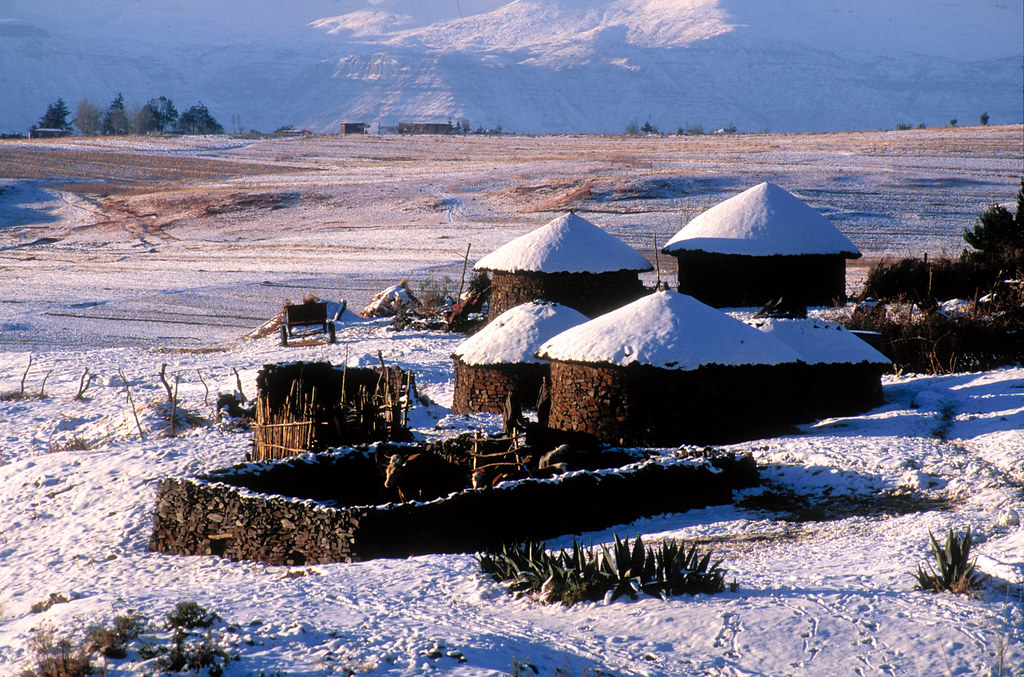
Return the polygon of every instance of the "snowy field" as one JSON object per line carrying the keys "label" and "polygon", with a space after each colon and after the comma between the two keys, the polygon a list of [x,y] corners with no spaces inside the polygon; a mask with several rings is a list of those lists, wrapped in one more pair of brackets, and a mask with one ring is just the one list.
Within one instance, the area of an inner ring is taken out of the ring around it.
{"label": "snowy field", "polygon": [[[1011,202],[1022,168],[1021,127],[849,134],[691,138],[535,137],[443,139],[359,138],[0,142],[0,295],[0,392],[48,396],[0,400],[0,675],[17,674],[28,665],[31,631],[45,622],[71,634],[134,609],[158,624],[179,601],[194,600],[225,618],[215,632],[238,656],[227,675],[429,674],[490,675],[537,669],[541,675],[1024,675],[1024,528],[1000,523],[1024,512],[1024,367],[961,376],[886,376],[886,404],[862,415],[816,422],[782,436],[733,446],[758,458],[766,486],[739,494],[737,504],[651,518],[582,536],[597,543],[622,535],[695,540],[719,555],[739,589],[719,595],[581,604],[568,609],[515,600],[479,572],[471,554],[295,568],[148,552],[157,479],[205,472],[240,462],[251,435],[211,422],[216,394],[236,390],[236,369],[246,395],[254,396],[256,371],[265,363],[300,359],[373,366],[377,355],[415,372],[422,391],[439,404],[411,412],[417,434],[427,437],[501,425],[494,417],[451,417],[453,334],[391,330],[385,321],[340,326],[337,345],[280,348],[275,337],[242,339],[290,299],[313,293],[357,306],[398,278],[458,281],[467,242],[471,261],[570,207],[649,254],[701,210],[763,180],[778,183],[820,210],[872,259],[888,254],[959,252],[961,232],[989,202]],[[928,534],[969,528],[976,535],[979,566],[992,577],[976,598],[914,592],[911,573],[928,557]],[[171,439],[152,405],[166,397],[157,375],[165,362],[196,425]],[[74,399],[85,368],[97,377],[82,399]],[[123,373],[139,411],[138,425],[126,404]],[[33,613],[54,592],[71,600]],[[113,663],[107,674],[137,674]]]}

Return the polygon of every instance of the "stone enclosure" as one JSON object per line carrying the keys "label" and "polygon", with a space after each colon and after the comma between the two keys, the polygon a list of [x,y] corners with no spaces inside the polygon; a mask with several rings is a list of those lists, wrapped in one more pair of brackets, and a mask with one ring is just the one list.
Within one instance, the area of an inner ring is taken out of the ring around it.
{"label": "stone enclosure", "polygon": [[528,538],[546,538],[624,524],[641,517],[731,502],[733,489],[757,485],[758,473],[752,457],[720,456],[708,459],[668,459],[643,461],[615,469],[574,472],[548,479],[527,479],[478,490],[465,490],[431,502],[381,503],[383,491],[379,465],[368,452],[352,451],[344,453],[310,454],[282,461],[251,463],[201,477],[163,479],[159,485],[150,548],[158,552],[186,555],[213,555],[285,565],[305,565],[435,553],[477,551]]}

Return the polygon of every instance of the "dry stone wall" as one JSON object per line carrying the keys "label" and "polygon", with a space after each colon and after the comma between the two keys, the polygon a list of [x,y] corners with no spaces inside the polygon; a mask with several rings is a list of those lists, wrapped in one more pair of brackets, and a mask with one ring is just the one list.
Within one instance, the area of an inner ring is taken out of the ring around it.
{"label": "dry stone wall", "polygon": [[505,311],[521,304],[536,300],[552,301],[575,309],[591,318],[620,307],[643,296],[646,292],[635,271],[620,271],[601,273],[537,273],[492,271],[491,276],[491,297],[488,318],[493,319]]}
{"label": "dry stone wall", "polygon": [[837,302],[844,303],[846,299],[845,277],[846,261],[842,255],[766,256],[747,256],[718,254],[696,251],[675,253],[678,267],[678,292],[692,296],[713,307],[737,307],[760,306],[782,297],[808,306],[831,305]]}
{"label": "dry stone wall", "polygon": [[458,358],[454,358],[454,375],[455,381],[452,412],[456,414],[483,412],[501,414],[505,400],[511,393],[517,399],[523,409],[534,409],[542,380],[549,372],[547,364],[529,364],[467,365]]}
{"label": "dry stone wall", "polygon": [[[472,552],[527,538],[547,538],[628,523],[641,517],[731,502],[733,489],[757,485],[759,477],[752,457],[726,457],[700,461],[676,459],[660,462],[651,461],[608,471],[570,473],[551,480],[526,480],[481,490],[467,490],[430,502],[337,508],[325,502],[256,493],[230,484],[202,479],[163,479],[159,486],[150,549],[160,552],[185,555],[217,555],[233,559],[249,559],[281,565],[302,565],[450,552]],[[309,471],[323,474],[323,469],[311,463]]]}
{"label": "dry stone wall", "polygon": [[588,364],[553,361],[551,365],[551,408],[549,424],[554,429],[586,431],[605,443],[629,446],[673,446],[686,443],[702,444],[731,442],[778,433],[794,423],[811,419],[800,390],[802,374],[799,365],[726,367],[714,365],[690,371],[663,369],[642,365],[623,367],[606,364]]}

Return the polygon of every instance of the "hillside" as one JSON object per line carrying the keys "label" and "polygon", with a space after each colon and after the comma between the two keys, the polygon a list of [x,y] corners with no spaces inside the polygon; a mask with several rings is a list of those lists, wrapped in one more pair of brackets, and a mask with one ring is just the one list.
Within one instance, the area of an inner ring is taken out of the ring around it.
{"label": "hillside", "polygon": [[513,0],[465,0],[423,3],[406,0],[320,0],[295,7],[277,0],[244,4],[179,2],[174,11],[118,0],[95,10],[52,1],[13,0],[0,9],[0,90],[6,103],[0,110],[0,131],[24,131],[41,117],[47,104],[62,96],[72,106],[87,97],[104,106],[121,91],[131,105],[165,94],[183,109],[201,100],[227,128],[236,114],[244,127],[268,131],[285,124],[332,132],[340,121],[363,120],[378,124],[470,118],[472,125],[518,132],[622,132],[629,123],[649,121],[667,132],[689,125],[711,130],[733,123],[741,130],[812,131],[889,128],[898,123],[943,125],[953,118],[972,125],[985,110],[994,124],[1020,122],[1024,114],[1020,96],[1024,11],[1017,3],[932,0],[897,9],[878,1],[836,4],[796,0],[780,5],[738,0]]}

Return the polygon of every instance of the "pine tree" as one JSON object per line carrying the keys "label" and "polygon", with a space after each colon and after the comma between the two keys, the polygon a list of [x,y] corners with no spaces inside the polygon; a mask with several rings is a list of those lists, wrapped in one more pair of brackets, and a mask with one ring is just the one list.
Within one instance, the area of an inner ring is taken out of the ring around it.
{"label": "pine tree", "polygon": [[981,126],[987,126],[990,118],[987,112],[983,112],[980,117],[979,120]]}
{"label": "pine tree", "polygon": [[966,243],[984,255],[1004,256],[1013,254],[1019,250],[1024,250],[1024,178],[1022,178],[1020,188],[1016,197],[1016,215],[1012,214],[1002,206],[994,204],[985,209],[978,218],[974,227],[964,232],[964,239]]}
{"label": "pine tree", "polygon": [[112,101],[107,111],[104,116],[102,124],[102,130],[104,134],[113,135],[123,135],[129,133],[129,120],[124,101],[123,94],[119,93],[116,99]]}
{"label": "pine tree", "polygon": [[179,119],[179,114],[171,100],[164,96],[151,99],[145,106],[153,115],[154,123],[154,127],[148,131],[168,132],[173,131]]}
{"label": "pine tree", "polygon": [[221,124],[216,121],[210,113],[206,106],[200,102],[187,110],[180,116],[177,127],[177,132],[185,134],[223,134],[224,130]]}
{"label": "pine tree", "polygon": [[49,129],[59,129],[65,131],[71,131],[72,127],[68,119],[71,113],[66,104],[62,98],[58,98],[58,100],[48,106],[44,116],[40,119],[38,127]]}

